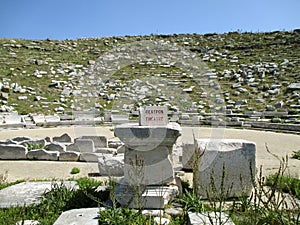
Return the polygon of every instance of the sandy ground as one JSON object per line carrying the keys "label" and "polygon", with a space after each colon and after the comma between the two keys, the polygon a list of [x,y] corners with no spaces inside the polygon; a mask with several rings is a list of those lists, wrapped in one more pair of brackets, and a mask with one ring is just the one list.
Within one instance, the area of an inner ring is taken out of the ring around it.
{"label": "sandy ground", "polygon": [[[294,176],[300,177],[300,160],[292,159],[290,157],[293,152],[300,150],[300,135],[261,131],[234,129],[198,128],[182,127],[182,136],[178,140],[193,140],[193,135],[199,138],[216,138],[221,139],[225,138],[234,139],[243,139],[255,142],[257,149],[256,160],[258,169],[262,165],[264,175],[276,172],[279,166],[279,161],[267,152],[265,145],[267,144],[271,152],[281,157],[289,156],[288,167],[287,172]],[[98,173],[98,168],[97,163],[69,162],[27,161],[6,161],[2,160],[0,163],[0,180],[1,174],[5,174],[9,182],[22,179],[29,180],[56,179],[67,179],[73,177],[79,177],[88,176],[89,173]],[[45,128],[26,130],[4,130],[0,131],[0,140],[11,138],[18,136],[27,136],[35,138],[39,138],[59,136],[66,132],[74,138],[84,135],[105,135],[109,139],[115,139],[113,132],[112,127],[61,127],[59,128]],[[80,168],[80,173],[72,176],[70,172],[73,167]]]}

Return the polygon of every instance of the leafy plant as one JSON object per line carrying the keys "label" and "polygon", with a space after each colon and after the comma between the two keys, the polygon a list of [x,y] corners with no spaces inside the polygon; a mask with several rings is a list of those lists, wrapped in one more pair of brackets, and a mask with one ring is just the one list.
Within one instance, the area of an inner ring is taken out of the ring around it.
{"label": "leafy plant", "polygon": [[28,151],[39,149],[43,149],[44,147],[44,145],[43,144],[31,143],[27,143],[26,142],[25,147],[27,147]]}
{"label": "leafy plant", "polygon": [[199,198],[193,191],[185,191],[185,193],[179,197],[178,202],[182,204],[183,206],[183,210],[186,212],[190,211],[197,212],[203,212],[207,210],[207,206],[205,205],[204,201]]}
{"label": "leafy plant", "polygon": [[76,167],[72,168],[72,169],[70,173],[72,174],[76,174],[80,173],[80,169]]}
{"label": "leafy plant", "polygon": [[295,150],[292,156],[292,158],[300,160],[300,150],[296,151]]}

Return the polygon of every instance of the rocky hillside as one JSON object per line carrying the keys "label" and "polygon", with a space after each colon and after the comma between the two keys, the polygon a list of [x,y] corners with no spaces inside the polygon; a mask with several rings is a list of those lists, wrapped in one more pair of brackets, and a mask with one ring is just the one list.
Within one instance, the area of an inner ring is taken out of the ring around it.
{"label": "rocky hillside", "polygon": [[[136,101],[120,106],[123,110],[134,111],[140,104],[162,104],[169,100],[164,96],[149,96],[141,91],[150,87],[138,86],[137,81],[155,76],[161,79],[169,79],[168,84],[178,85],[183,92],[189,95],[193,106],[185,109],[179,109],[183,113],[199,113],[203,115],[210,113],[213,106],[206,101],[208,93],[195,87],[192,77],[183,71],[178,70],[174,65],[150,65],[140,62],[121,69],[108,81],[101,83],[103,80],[94,77],[91,68],[97,67],[99,57],[109,51],[137,41],[145,40],[158,41],[174,44],[181,46],[201,59],[209,69],[209,77],[214,83],[218,83],[221,95],[216,98],[214,103],[229,114],[243,114],[251,112],[279,112],[292,116],[285,121],[289,123],[299,122],[300,114],[300,30],[296,30],[289,32],[253,33],[242,33],[234,32],[223,34],[207,34],[203,35],[191,34],[169,35],[155,35],[147,36],[96,38],[58,41],[49,39],[43,40],[0,39],[0,112],[7,112],[16,111],[20,114],[62,114],[78,110],[86,110],[83,103],[76,103],[77,96],[93,105],[100,114],[105,110],[114,109],[113,104],[123,97],[119,93],[125,94]],[[86,85],[99,86],[94,90],[85,90]],[[177,111],[175,105],[169,104],[170,109]],[[176,92],[180,98],[181,93]],[[276,113],[273,117],[276,121]],[[93,98],[92,102],[89,98]]]}

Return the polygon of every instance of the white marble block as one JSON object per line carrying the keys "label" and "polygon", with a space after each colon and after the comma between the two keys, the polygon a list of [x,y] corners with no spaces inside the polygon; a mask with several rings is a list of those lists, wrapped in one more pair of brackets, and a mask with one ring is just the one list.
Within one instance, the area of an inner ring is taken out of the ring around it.
{"label": "white marble block", "polygon": [[196,167],[193,172],[194,178],[194,188],[196,191],[197,195],[203,198],[214,198],[222,193],[225,198],[244,196],[248,196],[251,192],[252,188],[252,176],[255,176],[256,170],[256,144],[245,140],[235,139],[196,139],[197,150],[194,154],[196,161]]}
{"label": "white marble block", "polygon": [[174,173],[173,164],[169,153],[170,149],[167,146],[158,147],[150,151],[138,151],[131,149],[126,148],[125,153],[124,178],[128,183],[142,185],[164,184],[174,180]]}

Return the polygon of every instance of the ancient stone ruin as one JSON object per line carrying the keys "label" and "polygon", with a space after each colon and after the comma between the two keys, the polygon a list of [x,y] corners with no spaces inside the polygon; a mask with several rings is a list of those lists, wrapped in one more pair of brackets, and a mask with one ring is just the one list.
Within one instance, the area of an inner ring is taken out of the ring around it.
{"label": "ancient stone ruin", "polygon": [[179,194],[178,188],[175,184],[175,175],[172,158],[172,154],[173,146],[178,138],[181,134],[181,130],[179,125],[174,123],[168,123],[167,112],[167,108],[155,106],[153,107],[146,107],[140,111],[140,124],[124,124],[115,127],[115,135],[125,144],[125,153],[124,176],[119,184],[117,191],[117,200],[123,205],[135,208],[163,208],[173,196]]}

